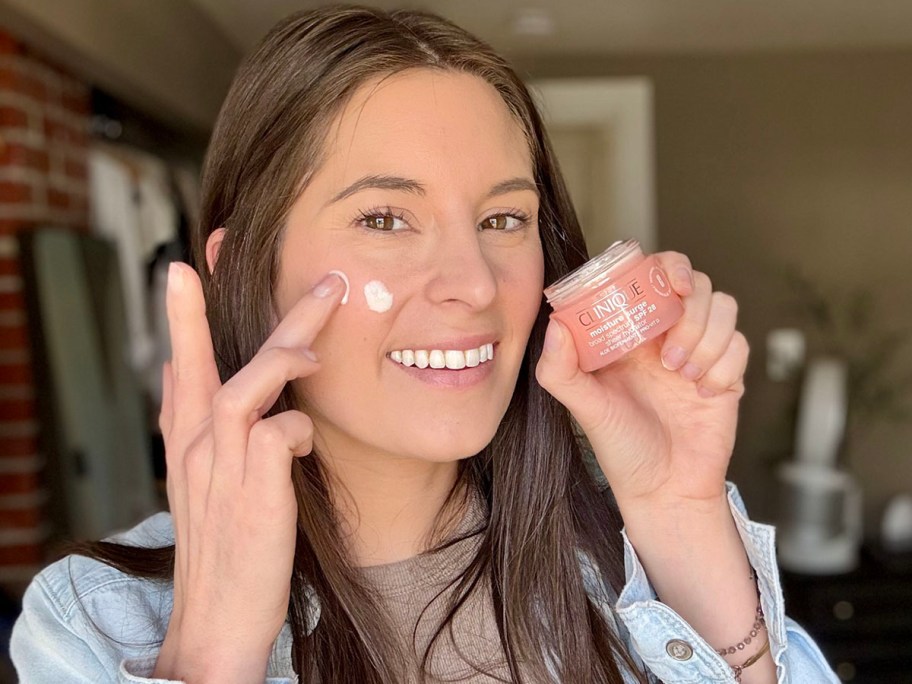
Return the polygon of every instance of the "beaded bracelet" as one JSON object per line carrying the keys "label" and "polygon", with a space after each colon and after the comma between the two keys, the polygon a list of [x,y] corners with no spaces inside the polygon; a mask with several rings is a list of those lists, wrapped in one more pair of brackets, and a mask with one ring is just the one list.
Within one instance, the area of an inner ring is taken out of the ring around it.
{"label": "beaded bracelet", "polygon": [[[743,650],[755,638],[759,635],[761,629],[765,628],[765,619],[762,608],[762,605],[758,604],[756,611],[756,617],[749,635],[735,645],[727,648],[717,649],[716,652],[721,656],[731,655]],[[771,646],[768,637],[765,644],[759,652],[740,665],[731,665],[733,671],[735,676],[736,682],[741,682],[741,674],[743,670],[758,661],[762,656]],[[756,573],[751,565],[749,579],[756,580]]]}
{"label": "beaded bracelet", "polygon": [[746,645],[750,644],[752,640],[758,636],[759,632],[765,625],[765,618],[762,610],[762,606],[758,604],[756,611],[756,617],[749,635],[735,645],[727,648],[717,649],[717,653],[721,656],[734,654],[738,651],[743,651]]}

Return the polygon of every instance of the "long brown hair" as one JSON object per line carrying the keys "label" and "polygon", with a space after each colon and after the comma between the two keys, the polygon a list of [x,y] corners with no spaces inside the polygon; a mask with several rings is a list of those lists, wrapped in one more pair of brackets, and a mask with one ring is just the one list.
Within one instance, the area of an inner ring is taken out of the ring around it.
{"label": "long brown hair", "polygon": [[[503,58],[485,44],[440,16],[409,10],[385,11],[361,6],[333,6],[293,14],[275,26],[241,65],[220,113],[208,149],[203,175],[201,223],[194,237],[194,252],[204,287],[216,355],[224,381],[250,360],[271,331],[273,294],[284,225],[291,207],[318,167],[330,125],[354,91],[369,80],[413,68],[455,70],[480,77],[497,89],[526,136],[540,193],[539,219],[546,282],[552,282],[587,259],[583,236],[541,120],[527,88]],[[469,595],[484,582],[490,587],[499,634],[513,682],[522,681],[518,663],[536,681],[622,683],[621,664],[643,681],[618,634],[611,628],[584,586],[579,553],[601,568],[601,581],[616,595],[623,584],[623,552],[619,532],[621,521],[609,493],[600,489],[588,472],[567,411],[536,383],[534,369],[541,352],[548,310],[544,301],[530,336],[512,400],[491,443],[478,455],[460,462],[458,481],[450,495],[472,488],[485,498],[488,514],[477,553],[456,579],[448,614],[435,633],[439,637]],[[289,613],[293,637],[292,661],[303,682],[386,684],[401,678],[402,659],[385,626],[384,617],[361,583],[344,550],[319,453],[294,461],[293,480],[300,507]],[[96,542],[80,551],[133,575],[170,579],[173,572],[173,547],[143,550]],[[212,230],[228,228],[212,275],[206,270],[205,245]],[[303,406],[288,386],[271,413]],[[308,618],[319,605],[319,619],[315,627]]]}

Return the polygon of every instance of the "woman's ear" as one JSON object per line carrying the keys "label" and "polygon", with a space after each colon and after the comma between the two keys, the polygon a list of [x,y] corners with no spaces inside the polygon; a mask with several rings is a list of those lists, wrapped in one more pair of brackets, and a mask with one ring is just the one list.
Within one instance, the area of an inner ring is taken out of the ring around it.
{"label": "woman's ear", "polygon": [[226,232],[226,228],[220,227],[211,233],[207,240],[206,247],[206,257],[208,269],[211,276],[214,269],[220,248]]}

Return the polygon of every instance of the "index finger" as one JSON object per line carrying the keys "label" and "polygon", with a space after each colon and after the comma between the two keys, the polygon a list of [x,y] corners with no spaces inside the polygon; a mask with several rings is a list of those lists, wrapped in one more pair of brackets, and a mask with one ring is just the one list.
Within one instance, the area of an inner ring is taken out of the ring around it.
{"label": "index finger", "polygon": [[200,281],[195,271],[186,264],[172,262],[169,267],[166,304],[172,355],[171,365],[173,374],[171,392],[173,418],[172,429],[198,424],[210,416],[212,398],[221,385],[215,360],[210,330],[205,310],[205,302]]}
{"label": "index finger", "polygon": [[303,347],[309,349],[320,330],[323,328],[338,304],[347,302],[349,287],[348,278],[341,271],[331,271],[297,302],[292,307],[276,327],[261,347],[261,351],[276,347]]}

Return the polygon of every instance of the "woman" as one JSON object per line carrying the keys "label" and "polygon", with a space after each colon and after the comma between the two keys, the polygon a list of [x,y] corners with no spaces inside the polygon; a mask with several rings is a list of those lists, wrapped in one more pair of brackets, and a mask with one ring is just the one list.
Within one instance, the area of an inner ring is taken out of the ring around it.
{"label": "woman", "polygon": [[[201,273],[174,265],[167,294],[174,357],[166,369],[161,424],[166,443],[170,513],[153,517],[115,542],[92,545],[44,571],[29,588],[11,647],[23,681],[285,681],[320,682],[495,681],[536,682],[733,681],[745,661],[741,682],[836,681],[812,640],[783,614],[770,527],[749,523],[734,487],[725,483],[748,349],[735,324],[735,304],[679,253],[660,256],[685,304],[685,316],[663,339],[592,375],[581,372],[567,331],[550,319],[541,289],[587,259],[583,238],[536,109],[518,77],[491,49],[442,19],[414,12],[335,7],[293,15],[276,26],[240,69],[214,130],[203,177],[203,216],[195,247]],[[600,492],[587,473],[571,428],[572,414],[588,439],[612,492]],[[402,365],[407,352],[433,360],[449,349],[454,369]],[[731,656],[714,652],[742,640]]]}

